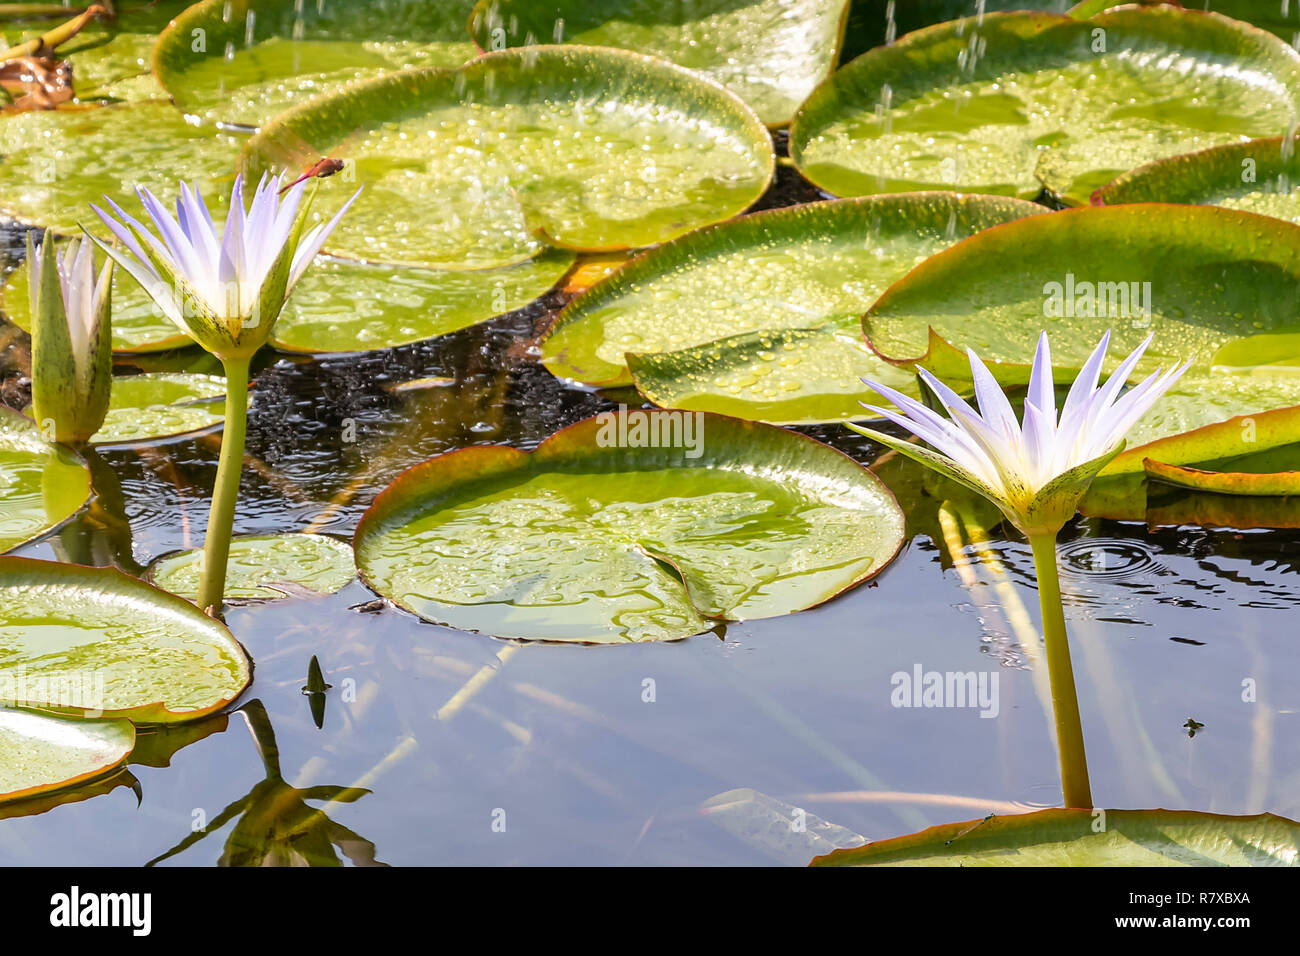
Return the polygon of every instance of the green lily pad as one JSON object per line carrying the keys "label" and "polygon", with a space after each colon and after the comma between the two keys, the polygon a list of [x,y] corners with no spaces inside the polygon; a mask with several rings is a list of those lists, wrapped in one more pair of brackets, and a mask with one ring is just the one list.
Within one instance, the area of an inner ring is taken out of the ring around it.
{"label": "green lily pad", "polygon": [[0,213],[29,224],[80,235],[80,222],[102,235],[109,234],[88,206],[92,202],[103,208],[103,195],[109,195],[131,215],[144,218],[133,187],[146,186],[168,204],[174,200],[181,180],[196,182],[213,212],[227,203],[239,148],[239,139],[229,134],[188,124],[178,110],[165,102],[142,102],[100,107],[68,107],[0,116]]}
{"label": "green lily pad", "polygon": [[1294,145],[1279,137],[1231,144],[1156,161],[1133,169],[1093,194],[1094,205],[1112,205],[1136,202],[1156,202],[1216,205],[1270,216],[1300,224],[1300,159],[1295,154]]}
{"label": "green lily pad", "polygon": [[470,19],[470,33],[485,51],[539,43],[571,43],[627,49],[667,59],[714,79],[743,98],[768,125],[787,124],[799,104],[832,71],[841,45],[848,6],[847,0],[707,0],[688,4],[647,2],[643,0],[606,0],[599,4],[573,0],[480,0]]}
{"label": "green lily pad", "polygon": [[916,374],[882,361],[863,340],[857,329],[814,328],[748,333],[673,352],[626,356],[638,392],[656,405],[667,408],[706,411],[777,424],[806,424],[873,417],[859,402],[877,403],[880,397],[861,383],[863,376],[917,397]]}
{"label": "green lily pad", "polygon": [[[1269,31],[1288,43],[1292,43],[1300,32],[1300,9],[1288,0],[1195,0],[1195,3],[1183,4],[1187,9],[1215,12],[1234,19],[1250,23]],[[1070,9],[1069,13],[1077,18],[1092,17],[1108,9],[1122,5],[1114,0],[1083,0]],[[1155,4],[1166,0],[1137,0],[1145,4]]]}
{"label": "green lily pad", "polygon": [[111,568],[95,568],[3,556],[0,569],[0,682],[10,681],[17,703],[72,715],[125,717],[137,723],[168,723],[196,719],[217,710],[234,700],[249,683],[252,668],[242,648],[223,624],[204,615],[194,605]]}
{"label": "green lily pad", "polygon": [[[607,387],[632,383],[625,353],[636,353],[642,377],[656,394],[695,395],[713,411],[736,411],[777,398],[753,392],[738,400],[729,384],[746,361],[738,356],[708,382],[725,377],[726,383],[711,386],[693,379],[721,347],[696,355],[693,347],[746,334],[825,328],[829,335],[817,342],[823,357],[834,355],[841,331],[860,339],[858,316],[888,287],[929,256],[982,229],[1045,211],[1041,207],[1009,198],[924,193],[811,204],[758,213],[701,230],[645,254],[579,296],[564,309],[542,342],[542,362],[558,377]],[[784,405],[782,416],[797,420],[817,419],[825,410],[814,396],[856,387],[837,378],[846,368],[862,365],[862,351],[850,345],[851,352],[836,356],[823,373],[812,363],[801,365],[797,380],[809,407]],[[669,357],[648,358],[653,353],[681,353],[681,382],[671,382]],[[866,372],[884,363],[867,359]],[[715,395],[706,401],[701,389]]]}
{"label": "green lily pad", "polygon": [[84,721],[55,717],[17,709],[0,708],[0,803],[30,797],[89,781],[119,767],[124,763],[135,743],[135,729],[128,720]]}
{"label": "green lily pad", "polygon": [[271,333],[272,345],[286,351],[317,353],[383,349],[447,334],[524,306],[548,292],[572,266],[575,256],[569,251],[548,249],[532,260],[499,269],[465,272],[382,265],[323,258],[314,263],[294,290]]}
{"label": "green lily pad", "polygon": [[1300,863],[1300,823],[1270,814],[1235,816],[1189,811],[1149,810],[1081,810],[1051,809],[1011,816],[1001,816],[931,827],[916,834],[873,842],[859,848],[837,850],[812,861],[814,866],[1294,866]]}
{"label": "green lily pad", "polygon": [[1231,142],[1284,134],[1300,121],[1300,55],[1271,35],[1224,17],[1161,6],[1120,9],[1086,20],[1048,14],[996,13],[935,26],[864,54],[818,87],[798,111],[791,126],[790,155],[806,177],[838,196],[939,188],[1030,197],[1044,188],[1075,205],[1122,172],[1155,159]]}
{"label": "green lily pad", "polygon": [[113,377],[109,409],[103,424],[91,439],[94,446],[143,443],[187,435],[221,425],[224,420],[225,379],[219,376],[189,373],[156,372]]}
{"label": "green lily pad", "polygon": [[62,446],[47,443],[35,423],[11,409],[0,406],[0,552],[8,551],[47,532],[78,512],[90,497],[90,472],[84,461],[74,453]]}
{"label": "green lily pad", "polygon": [[[119,353],[132,353],[161,351],[185,346],[193,341],[180,331],[176,324],[166,317],[140,285],[124,270],[115,267],[112,279],[111,306],[112,349]],[[0,290],[0,307],[10,321],[29,333],[32,325],[30,311],[28,262],[24,261],[9,276]],[[96,269],[102,267],[103,255],[96,253]]]}
{"label": "green lily pad", "polygon": [[474,0],[350,0],[326,3],[279,0],[206,0],[189,7],[158,38],[153,61],[158,80],[184,111],[212,120],[258,126],[289,107],[317,95],[333,91],[350,82],[409,67],[455,67],[474,57],[478,51],[465,30]]}
{"label": "green lily pad", "polygon": [[862,319],[866,335],[880,355],[899,363],[921,362],[946,375],[970,376],[963,349],[974,348],[1002,383],[1026,383],[1040,329],[1051,335],[1054,364],[1061,369],[1078,369],[1107,329],[1111,330],[1111,368],[1149,334],[1154,336],[1140,370],[1190,359],[1207,368],[1222,345],[1245,337],[1300,330],[1296,316],[1300,298],[1300,228],[1271,218],[1216,207],[1136,204],[1071,210],[1019,220],[983,232],[923,262],[881,296]]}
{"label": "green lily pad", "polygon": [[[235,536],[231,542],[225,591],[226,598],[247,601],[274,600],[306,594],[326,595],[336,592],[353,580],[356,572],[352,549],[347,543],[325,535],[305,533]],[[146,577],[150,583],[191,600],[197,600],[202,554],[201,548],[161,556],[151,564]]]}
{"label": "green lily pad", "polygon": [[[775,163],[769,134],[752,112],[732,94],[688,70],[623,50],[543,46],[487,54],[457,70],[419,69],[390,74],[305,103],[278,116],[248,142],[242,160],[246,172],[255,176],[266,168],[296,169],[324,154],[348,161],[344,176],[352,176],[366,188],[327,242],[327,252],[345,257],[459,269],[485,269],[527,261],[549,244],[581,250],[618,249],[660,243],[707,223],[731,217],[755,201],[765,189]],[[320,191],[314,210],[323,216],[338,208],[354,191],[348,183]]]}
{"label": "green lily pad", "polygon": [[1171,465],[1146,458],[1143,464],[1148,478],[1177,487],[1222,494],[1258,497],[1287,496],[1300,493],[1300,471],[1288,471],[1263,474],[1247,472],[1223,472]]}
{"label": "green lily pad", "polygon": [[357,527],[354,544],[363,580],[385,597],[429,621],[510,638],[605,643],[679,639],[708,630],[714,621],[772,617],[813,606],[878,574],[893,558],[903,541],[903,517],[892,495],[870,472],[833,449],[787,430],[701,413],[633,410],[596,416],[556,433],[530,453],[502,446],[472,447],[441,455],[407,471],[382,493]]}

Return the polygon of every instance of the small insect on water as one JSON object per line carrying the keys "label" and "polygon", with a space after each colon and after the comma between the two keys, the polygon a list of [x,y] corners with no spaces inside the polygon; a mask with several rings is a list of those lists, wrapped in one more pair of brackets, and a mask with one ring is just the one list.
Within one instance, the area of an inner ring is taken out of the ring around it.
{"label": "small insect on water", "polygon": [[280,194],[308,178],[326,178],[339,172],[345,168],[345,161],[335,158],[327,157],[321,159],[309,168],[297,178],[280,189]]}

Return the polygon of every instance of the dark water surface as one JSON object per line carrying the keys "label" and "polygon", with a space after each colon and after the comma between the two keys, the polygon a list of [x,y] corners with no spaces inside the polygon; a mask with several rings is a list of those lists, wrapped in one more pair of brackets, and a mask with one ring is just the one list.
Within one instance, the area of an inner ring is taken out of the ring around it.
{"label": "dark water surface", "polygon": [[[810,612],[738,625],[674,644],[619,646],[519,646],[426,623],[386,606],[357,581],[329,598],[232,608],[227,621],[257,664],[244,709],[192,728],[190,743],[155,741],[126,773],[59,806],[11,805],[0,822],[0,864],[142,864],[187,843],[166,862],[213,865],[231,839],[233,862],[253,862],[280,846],[279,862],[375,859],[387,864],[702,864],[801,863],[852,833],[876,839],[989,813],[1056,804],[1061,798],[1050,725],[1018,641],[1017,606],[1039,619],[1028,548],[1002,537],[953,564],[943,544],[920,532],[878,580]],[[1300,532],[1163,528],[1079,518],[1062,535],[1062,576],[1097,804],[1300,816],[1300,637]],[[533,361],[527,344],[563,299],[556,293],[536,306],[431,343],[313,362],[269,353],[256,379],[247,452],[260,463],[243,474],[236,533],[314,529],[349,536],[366,505],[400,470],[429,456],[471,444],[535,445],[557,429],[626,400],[566,387]],[[219,445],[212,437],[102,453],[120,481],[131,539],[73,529],[18,553],[56,559],[70,546],[101,561],[142,565],[163,552],[201,544]],[[997,674],[998,711],[893,707],[892,676],[920,669]],[[0,401],[22,406],[25,336],[0,328]],[[331,685],[320,730],[301,691],[314,654]],[[839,426],[808,431],[865,461],[878,449]],[[203,355],[192,351],[148,360],[150,368],[203,368]],[[746,787],[767,797],[734,796],[723,809],[701,809],[713,796]],[[432,376],[452,383],[394,393],[394,384]],[[767,202],[811,197],[787,182]],[[794,807],[807,813],[808,833],[790,833]],[[10,267],[19,230],[5,230]]]}

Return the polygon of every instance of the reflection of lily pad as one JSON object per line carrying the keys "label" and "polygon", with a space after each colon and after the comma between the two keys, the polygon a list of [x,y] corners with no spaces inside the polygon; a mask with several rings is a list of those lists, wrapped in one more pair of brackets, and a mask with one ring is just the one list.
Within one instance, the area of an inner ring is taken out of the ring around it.
{"label": "reflection of lily pad", "polygon": [[[352,580],[356,573],[352,550],[348,544],[326,535],[291,533],[291,534],[235,536],[231,542],[225,590],[225,598],[240,600],[273,600],[308,593],[322,595],[336,592]],[[146,579],[157,586],[196,601],[203,551],[194,549],[163,556],[151,565]]]}
{"label": "reflection of lily pad", "polygon": [[227,629],[186,601],[111,568],[94,568],[4,556],[0,562],[0,682],[20,689],[15,694],[18,702],[57,712],[129,718],[138,723],[169,723],[199,718],[223,707],[240,694],[251,678],[249,659]]}
{"label": "reflection of lily pad", "polygon": [[[157,351],[184,346],[193,341],[165,316],[139,284],[125,270],[115,269],[112,276],[111,313],[112,344],[114,351],[125,353]],[[28,264],[25,260],[7,279],[3,288],[0,304],[7,318],[25,331],[31,330],[28,277]],[[96,268],[102,265],[102,258],[97,256]]]}
{"label": "reflection of lily pad", "polygon": [[[624,354],[637,353],[645,370],[651,353],[679,352],[732,336],[822,328],[861,339],[859,315],[888,287],[929,256],[982,229],[1044,211],[1041,207],[1010,198],[928,193],[811,204],[755,214],[704,229],[647,253],[577,298],[565,308],[543,342],[543,361],[556,376],[596,385],[631,384]],[[697,407],[731,414],[781,398],[753,392],[740,397],[724,383],[666,382],[668,356],[654,362],[655,393],[699,395]],[[800,396],[852,388],[852,382],[826,383],[847,365],[860,366],[863,360],[854,353],[821,373],[811,362],[785,378],[800,385]],[[781,421],[820,418],[825,409],[785,406]],[[683,375],[693,374],[709,357],[688,352],[682,355]],[[733,356],[735,367],[719,370],[729,380],[744,360]],[[882,364],[867,357],[864,372]],[[818,348],[834,350],[835,342],[827,339]]]}
{"label": "reflection of lily pad", "polygon": [[150,189],[166,203],[174,201],[180,180],[196,182],[214,212],[227,202],[239,145],[237,137],[188,124],[178,110],[164,102],[144,102],[92,108],[75,107],[31,111],[0,117],[0,212],[26,223],[48,227],[64,233],[80,232],[80,222],[107,234],[87,204],[92,202],[103,207],[103,195],[111,196],[135,217],[145,215],[132,191],[139,185]]}
{"label": "reflection of lily pad", "polygon": [[0,406],[0,552],[9,550],[44,533],[74,515],[90,497],[90,473],[84,462],[68,449],[47,443],[34,422],[10,409]]}
{"label": "reflection of lily pad", "polygon": [[934,826],[915,834],[874,842],[859,848],[837,850],[812,862],[817,866],[1294,866],[1300,863],[1300,823],[1270,814],[1234,816],[1188,811],[1150,810],[1048,810]]}
{"label": "reflection of lily pad", "polygon": [[225,379],[214,375],[160,372],[113,377],[109,409],[102,426],[92,438],[92,445],[136,444],[184,435],[218,426],[224,421]]}
{"label": "reflection of lily pad", "polygon": [[[359,79],[406,67],[456,67],[478,52],[464,29],[474,0],[347,0],[325,3],[278,0],[205,0],[187,9],[158,38],[153,60],[159,81],[184,111],[211,119],[257,126],[293,104]],[[195,31],[202,31],[203,49],[195,50]]]}
{"label": "reflection of lily pad", "polygon": [[387,348],[450,333],[526,305],[550,290],[574,262],[574,254],[561,250],[547,250],[533,260],[500,269],[462,272],[369,264],[322,258],[315,263],[296,287],[272,331],[271,343],[282,350],[308,352],[344,352]]}
{"label": "reflection of lily pad", "polygon": [[358,526],[355,541],[359,569],[370,587],[427,620],[504,637],[565,641],[612,642],[677,639],[708,630],[712,620],[769,617],[811,607],[881,572],[903,542],[903,516],[891,494],[871,473],[842,454],[803,436],[773,427],[702,413],[633,411],[601,415],[564,429],[529,453],[502,446],[472,447],[442,455],[409,470],[381,494]]}
{"label": "reflection of lily pad", "polygon": [[[457,70],[408,70],[360,83],[281,113],[248,143],[242,162],[247,172],[302,167],[302,156],[330,155],[350,162],[345,174],[366,187],[327,243],[327,252],[356,259],[401,262],[453,269],[489,268],[528,261],[549,243],[576,249],[616,249],[654,244],[740,212],[763,193],[774,164],[770,136],[752,112],[730,93],[688,70],[624,51],[576,47],[537,47],[485,55]],[[320,189],[314,209],[323,215],[339,207],[353,191],[351,182]]]}
{"label": "reflection of lily pad", "polygon": [[1162,6],[1111,11],[1087,21],[1047,14],[995,13],[936,26],[864,54],[821,85],[801,107],[791,126],[791,156],[809,179],[838,196],[932,188],[1031,196],[1044,187],[1073,203],[1086,202],[1091,192],[1126,170],[1158,158],[1245,139],[1285,134],[1300,119],[1300,55],[1271,35],[1224,17]]}
{"label": "reflection of lily pad", "polygon": [[[25,798],[88,781],[118,767],[125,761],[135,743],[135,729],[127,720],[83,721],[0,707],[0,802]],[[0,684],[0,696],[7,692]]]}
{"label": "reflection of lily pad", "polygon": [[480,47],[492,50],[528,44],[559,42],[622,48],[667,59],[717,80],[748,102],[768,125],[786,124],[799,104],[833,68],[843,36],[848,4],[845,0],[713,0],[691,3],[647,3],[643,0],[567,0],[480,0],[470,20],[470,30]]}
{"label": "reflection of lily pad", "polygon": [[1216,205],[1270,216],[1300,224],[1300,158],[1295,154],[1294,145],[1279,137],[1231,144],[1156,161],[1126,173],[1094,194],[1093,203],[1111,205],[1136,202],[1157,202]]}

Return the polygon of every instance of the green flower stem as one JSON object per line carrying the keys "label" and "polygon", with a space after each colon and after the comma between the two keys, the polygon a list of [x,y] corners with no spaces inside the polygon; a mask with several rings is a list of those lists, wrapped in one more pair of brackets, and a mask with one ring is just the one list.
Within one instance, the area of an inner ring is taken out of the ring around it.
{"label": "green flower stem", "polygon": [[1082,730],[1059,584],[1055,533],[1038,533],[1029,536],[1037,579],[1065,806],[1069,808],[1092,809],[1092,802]]}
{"label": "green flower stem", "polygon": [[218,469],[206,533],[197,606],[205,610],[214,607],[219,610],[222,604],[235,508],[243,465],[246,429],[250,357],[222,359],[226,378],[225,420]]}

